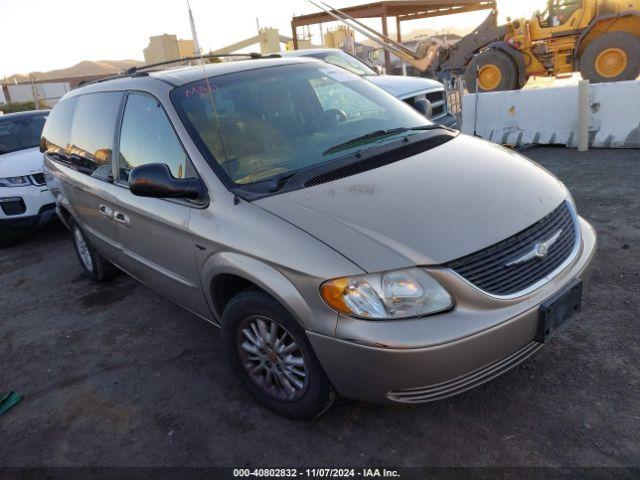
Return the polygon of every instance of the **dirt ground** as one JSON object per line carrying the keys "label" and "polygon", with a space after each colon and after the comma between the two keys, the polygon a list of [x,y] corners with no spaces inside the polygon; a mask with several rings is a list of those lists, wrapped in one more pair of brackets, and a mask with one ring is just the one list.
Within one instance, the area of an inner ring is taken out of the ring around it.
{"label": "dirt ground", "polygon": [[107,285],[94,285],[83,275],[66,230],[58,224],[0,253],[0,391],[16,390],[26,397],[19,405],[0,418],[0,466],[281,466],[285,465],[436,466],[640,466],[640,191],[640,151],[591,151],[582,155],[573,150],[546,148],[526,152],[561,178],[573,192],[581,215],[593,223],[599,234],[599,248],[590,290],[586,294],[582,314],[532,358],[495,381],[453,398],[419,406],[378,406],[339,399],[328,413],[313,422],[288,421],[261,408],[247,395],[225,366],[217,329],[176,306],[124,275]]}

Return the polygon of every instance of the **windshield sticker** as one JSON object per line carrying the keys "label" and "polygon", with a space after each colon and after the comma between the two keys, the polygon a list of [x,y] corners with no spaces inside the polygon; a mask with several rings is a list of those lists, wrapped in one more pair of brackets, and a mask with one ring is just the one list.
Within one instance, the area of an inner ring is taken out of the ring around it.
{"label": "windshield sticker", "polygon": [[345,70],[338,68],[321,68],[320,71],[334,80],[341,83],[356,80],[358,77],[354,74]]}
{"label": "windshield sticker", "polygon": [[185,90],[183,95],[187,98],[197,95],[207,95],[210,91],[215,92],[219,88],[213,84],[201,83]]}

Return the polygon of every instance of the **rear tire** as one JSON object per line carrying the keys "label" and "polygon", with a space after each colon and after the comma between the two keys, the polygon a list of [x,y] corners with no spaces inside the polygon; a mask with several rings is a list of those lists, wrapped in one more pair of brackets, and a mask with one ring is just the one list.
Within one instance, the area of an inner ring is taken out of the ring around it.
{"label": "rear tire", "polygon": [[640,39],[632,34],[624,32],[609,32],[595,39],[586,47],[580,59],[580,71],[583,78],[595,83],[635,80],[640,76]]}
{"label": "rear tire", "polygon": [[493,48],[475,55],[467,67],[465,73],[465,77],[468,93],[476,93],[476,76],[478,76],[478,92],[484,92],[513,90],[518,88],[518,79],[517,68],[515,64],[508,54],[498,49]]}
{"label": "rear tire", "polygon": [[117,268],[112,264],[103,258],[88,241],[83,231],[75,221],[71,219],[69,225],[75,250],[82,266],[85,272],[96,282],[105,282],[115,277],[118,272]]}
{"label": "rear tire", "polygon": [[230,366],[240,378],[244,386],[254,398],[267,408],[280,415],[295,419],[310,419],[321,415],[332,405],[335,396],[333,388],[322,368],[303,330],[287,310],[268,294],[259,290],[247,289],[233,297],[224,310],[222,317],[222,331],[225,348]]}

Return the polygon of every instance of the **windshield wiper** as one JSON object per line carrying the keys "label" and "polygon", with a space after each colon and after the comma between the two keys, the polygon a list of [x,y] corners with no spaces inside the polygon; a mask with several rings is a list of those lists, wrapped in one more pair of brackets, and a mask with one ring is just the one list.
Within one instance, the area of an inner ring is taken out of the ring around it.
{"label": "windshield wiper", "polygon": [[290,172],[276,176],[269,181],[268,188],[269,193],[274,193],[282,189],[289,179],[290,179],[298,173],[299,173],[299,169],[298,171]]}
{"label": "windshield wiper", "polygon": [[446,128],[437,124],[430,124],[416,127],[404,127],[382,130],[376,130],[349,140],[331,147],[323,152],[323,156],[343,150],[355,145],[371,140],[400,133],[411,131],[419,130],[423,131]]}

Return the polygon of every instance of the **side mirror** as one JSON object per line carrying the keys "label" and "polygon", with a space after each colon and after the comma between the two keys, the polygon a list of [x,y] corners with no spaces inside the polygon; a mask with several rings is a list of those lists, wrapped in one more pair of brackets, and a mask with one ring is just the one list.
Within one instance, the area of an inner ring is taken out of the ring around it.
{"label": "side mirror", "polygon": [[195,178],[179,179],[173,177],[169,168],[166,164],[156,163],[152,163],[139,166],[131,170],[129,174],[128,182],[130,190],[135,196],[158,198],[175,198],[196,199],[202,195],[202,186],[200,180]]}
{"label": "side mirror", "polygon": [[422,98],[414,101],[413,107],[425,116],[426,118],[431,119],[432,115],[432,104],[428,99]]}

